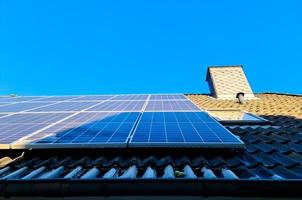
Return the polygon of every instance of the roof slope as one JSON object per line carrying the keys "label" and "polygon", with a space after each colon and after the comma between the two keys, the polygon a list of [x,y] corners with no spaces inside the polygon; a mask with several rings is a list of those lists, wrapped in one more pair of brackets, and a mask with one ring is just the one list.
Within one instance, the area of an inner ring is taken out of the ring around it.
{"label": "roof slope", "polygon": [[187,95],[191,100],[200,107],[206,109],[226,109],[230,108],[235,109],[241,109],[250,112],[254,114],[266,116],[287,116],[293,118],[302,119],[302,96],[294,95],[276,94],[272,94],[266,93],[268,94],[260,94],[254,95],[259,99],[250,100],[244,104],[240,104],[233,100],[219,100],[211,98],[207,95]]}
{"label": "roof slope", "polygon": [[[150,192],[156,189],[160,195],[163,191],[163,186],[169,182],[178,183],[182,180],[181,184],[190,183],[190,189],[196,187],[196,181],[217,181],[229,186],[231,180],[233,186],[239,183],[237,194],[243,191],[247,192],[246,195],[251,195],[248,190],[243,190],[242,182],[253,184],[253,188],[260,186],[263,181],[273,181],[264,183],[262,192],[269,191],[268,183],[272,191],[276,190],[276,194],[286,195],[290,191],[292,182],[287,181],[298,181],[299,187],[295,188],[295,192],[301,192],[302,171],[302,97],[297,96],[270,94],[257,94],[258,99],[248,101],[244,105],[231,100],[218,100],[205,95],[187,95],[191,100],[203,109],[210,109],[238,108],[261,116],[271,121],[270,125],[231,125],[225,126],[241,138],[246,143],[246,149],[242,151],[231,152],[223,151],[208,151],[186,150],[178,151],[174,150],[156,151],[151,150],[139,151],[120,152],[111,153],[104,150],[78,152],[72,151],[58,152],[54,151],[46,152],[27,152],[19,157],[9,154],[0,160],[0,179],[8,181],[24,179],[33,184],[37,181],[50,180],[65,181],[70,180],[80,182],[87,180],[93,180],[98,183],[107,184],[104,191],[96,186],[96,191],[108,192],[108,184],[120,183],[138,183],[133,188],[128,185],[127,191],[139,192],[136,187],[142,186],[140,182],[131,182],[130,180],[138,180],[150,184],[150,180],[155,180],[156,186],[144,185],[144,189],[149,188]],[[225,192],[232,192],[234,188],[222,187],[220,193],[225,188]],[[19,185],[18,191],[26,191],[25,185]],[[64,187],[56,190],[57,194],[64,194]],[[176,195],[175,187],[186,188],[181,186],[170,185]],[[207,195],[211,194],[211,186],[207,185]],[[276,182],[283,186],[279,188],[273,187]],[[117,181],[108,183],[104,177]],[[82,191],[91,192],[93,188],[88,189],[82,188]],[[1,191],[14,195],[16,191],[6,191]],[[122,192],[122,184],[115,191]],[[217,188],[216,182],[210,182]],[[0,191],[7,187],[0,187]],[[32,192],[35,187],[27,192]],[[217,193],[218,189],[212,188]],[[287,187],[283,187],[285,182]]]}

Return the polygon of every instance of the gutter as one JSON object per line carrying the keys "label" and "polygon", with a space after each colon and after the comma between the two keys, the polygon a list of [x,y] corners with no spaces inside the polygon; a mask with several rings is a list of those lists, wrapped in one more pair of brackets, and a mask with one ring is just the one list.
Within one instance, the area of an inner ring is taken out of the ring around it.
{"label": "gutter", "polygon": [[171,195],[188,196],[196,196],[207,197],[211,196],[248,197],[302,197],[302,180],[250,180],[246,179],[236,180],[224,180],[202,179],[123,179],[112,180],[108,179],[92,179],[88,180],[62,179],[52,179],[50,180],[4,180],[0,182],[0,192],[1,196],[10,197],[16,196],[31,197],[36,196],[53,197],[76,196],[102,196],[106,197],[111,196],[167,196]]}

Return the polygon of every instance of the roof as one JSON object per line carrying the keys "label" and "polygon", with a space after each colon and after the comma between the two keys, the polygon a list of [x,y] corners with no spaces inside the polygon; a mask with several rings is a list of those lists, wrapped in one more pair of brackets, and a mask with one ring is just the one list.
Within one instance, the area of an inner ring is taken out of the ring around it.
{"label": "roof", "polygon": [[[225,126],[245,142],[246,148],[242,150],[231,151],[225,150],[197,150],[193,149],[181,150],[174,149],[156,150],[145,149],[128,151],[100,150],[52,150],[12,151],[1,151],[3,156],[0,160],[0,193],[6,195],[44,196],[89,195],[143,194],[161,194],[216,195],[244,196],[267,195],[273,190],[275,195],[284,195],[289,194],[301,195],[302,177],[302,97],[298,96],[275,94],[257,94],[257,99],[248,101],[244,105],[231,100],[218,100],[205,95],[187,95],[195,104],[204,109],[221,109],[238,108],[258,115],[269,120],[271,124],[259,125],[227,125]],[[254,189],[256,193],[249,191],[250,186]],[[181,190],[176,191],[175,186]]]}
{"label": "roof", "polygon": [[252,90],[241,65],[237,65],[235,66],[215,66],[209,67],[207,72],[206,79],[208,81],[211,93],[212,96],[218,99],[236,99],[236,95],[239,93],[244,93],[245,98],[247,99],[251,99],[255,98]]}

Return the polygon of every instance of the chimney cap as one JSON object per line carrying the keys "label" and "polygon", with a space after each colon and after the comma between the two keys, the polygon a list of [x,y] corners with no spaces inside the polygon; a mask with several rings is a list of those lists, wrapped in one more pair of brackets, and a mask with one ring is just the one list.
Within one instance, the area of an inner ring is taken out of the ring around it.
{"label": "chimney cap", "polygon": [[222,65],[222,66],[217,65],[217,66],[215,65],[213,66],[208,66],[206,77],[206,81],[208,81],[210,77],[210,69],[215,68],[220,68],[218,69],[225,68],[242,68],[243,70],[243,65],[228,65],[230,66],[226,65]]}

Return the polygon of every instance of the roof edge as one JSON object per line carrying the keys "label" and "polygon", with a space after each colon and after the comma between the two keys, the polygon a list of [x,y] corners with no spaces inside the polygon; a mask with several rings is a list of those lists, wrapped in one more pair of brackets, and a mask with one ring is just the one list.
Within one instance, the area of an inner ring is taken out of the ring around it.
{"label": "roof edge", "polygon": [[280,95],[291,96],[302,97],[302,94],[295,94],[289,93],[275,92],[264,92],[262,93],[255,93],[258,94],[273,94]]}
{"label": "roof edge", "polygon": [[[269,94],[273,94],[280,95],[291,96],[302,97],[302,94],[295,94],[289,93],[273,92],[258,92],[253,94],[256,94],[254,95]],[[212,97],[210,95],[212,94],[208,93],[185,93],[183,94],[187,96],[190,95],[203,95]]]}
{"label": "roof edge", "polygon": [[[36,180],[32,181],[24,180],[20,181],[16,180],[4,180],[0,181],[0,191],[2,195],[6,197],[25,196],[29,197],[38,196],[54,197],[71,196],[111,196],[130,195],[134,196],[173,195],[207,196],[250,197],[300,197],[302,194],[301,190],[302,182],[301,180],[224,180],[202,179],[179,179],[155,180],[151,179],[141,180],[132,179],[108,180],[93,179],[89,180],[51,179],[53,180]],[[266,186],[270,184],[270,188]],[[178,191],[174,189],[178,187]]]}

